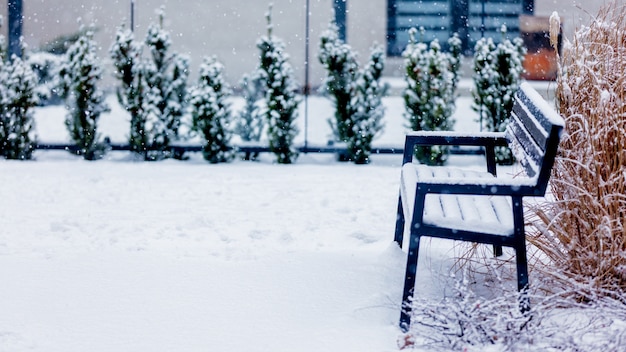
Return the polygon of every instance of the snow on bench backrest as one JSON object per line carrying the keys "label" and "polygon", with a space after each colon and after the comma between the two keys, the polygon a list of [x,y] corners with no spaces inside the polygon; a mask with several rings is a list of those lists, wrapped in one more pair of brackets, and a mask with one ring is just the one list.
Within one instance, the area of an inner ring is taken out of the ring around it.
{"label": "snow on bench backrest", "polygon": [[516,94],[513,108],[507,128],[506,135],[513,153],[523,167],[529,177],[536,178],[539,186],[545,188],[550,175],[564,122],[560,115],[525,81]]}

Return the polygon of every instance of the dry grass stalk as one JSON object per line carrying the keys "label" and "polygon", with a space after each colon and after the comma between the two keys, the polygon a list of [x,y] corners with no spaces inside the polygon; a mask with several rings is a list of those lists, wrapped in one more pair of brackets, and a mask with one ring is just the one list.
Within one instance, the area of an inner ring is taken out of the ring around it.
{"label": "dry grass stalk", "polygon": [[563,49],[557,86],[557,108],[566,121],[566,130],[560,148],[560,155],[554,167],[551,185],[552,201],[537,208],[531,221],[533,231],[529,239],[549,261],[548,273],[559,273],[551,277],[564,286],[571,286],[573,281],[585,283],[580,287],[618,294],[626,292],[626,45],[626,6],[613,3],[604,7],[590,25],[578,30],[571,43],[566,41]]}

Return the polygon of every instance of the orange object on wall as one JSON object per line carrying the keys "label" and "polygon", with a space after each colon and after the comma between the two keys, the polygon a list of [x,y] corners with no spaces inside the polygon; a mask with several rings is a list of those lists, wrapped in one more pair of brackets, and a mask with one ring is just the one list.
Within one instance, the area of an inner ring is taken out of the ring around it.
{"label": "orange object on wall", "polygon": [[526,54],[523,65],[525,71],[523,77],[528,80],[555,80],[557,75],[557,68],[558,70],[556,54],[554,49],[541,48],[535,52]]}
{"label": "orange object on wall", "polygon": [[550,28],[549,17],[545,17],[522,15],[520,18],[520,30],[522,38],[527,49],[527,53],[525,56],[523,66],[525,70],[522,76],[528,80],[556,80],[558,67],[556,52],[550,43]]}

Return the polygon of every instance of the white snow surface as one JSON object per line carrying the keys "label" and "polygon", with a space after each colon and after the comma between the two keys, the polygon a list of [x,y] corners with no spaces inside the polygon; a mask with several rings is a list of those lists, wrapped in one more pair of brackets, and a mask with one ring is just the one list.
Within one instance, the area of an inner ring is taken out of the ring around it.
{"label": "white snow surface", "polygon": [[[301,155],[295,165],[276,165],[268,153],[260,161],[210,165],[197,152],[187,161],[138,162],[126,152],[110,152],[105,160],[89,162],[61,151],[36,151],[34,162],[0,161],[0,352],[43,351],[47,352],[162,351],[395,351],[402,335],[397,326],[406,256],[393,242],[402,155],[374,156],[371,165],[362,166],[335,162],[333,154]],[[418,274],[418,294],[439,299],[447,286],[441,279],[454,260],[451,242],[443,240],[423,241]],[[63,106],[39,108],[35,114],[40,143],[67,143]],[[374,145],[401,147],[406,130],[401,97],[384,98],[386,130]],[[324,145],[331,131],[326,120],[333,112],[327,99],[313,96],[309,105],[308,143]],[[110,96],[111,112],[101,116],[100,132],[114,142],[125,143],[129,119]],[[459,98],[455,131],[478,131],[475,114],[470,110],[470,98]],[[478,156],[451,156],[450,163],[483,170],[485,166]],[[295,142],[303,143],[304,113],[299,113],[300,132]],[[499,175],[518,171],[499,168]]]}

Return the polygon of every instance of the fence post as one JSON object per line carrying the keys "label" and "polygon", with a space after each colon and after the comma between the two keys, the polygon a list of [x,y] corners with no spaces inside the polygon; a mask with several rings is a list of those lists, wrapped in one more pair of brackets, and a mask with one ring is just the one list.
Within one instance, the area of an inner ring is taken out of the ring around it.
{"label": "fence post", "polygon": [[8,0],[8,56],[9,58],[14,54],[21,58],[22,55],[21,41],[22,35],[23,15],[23,11],[22,0]]}

